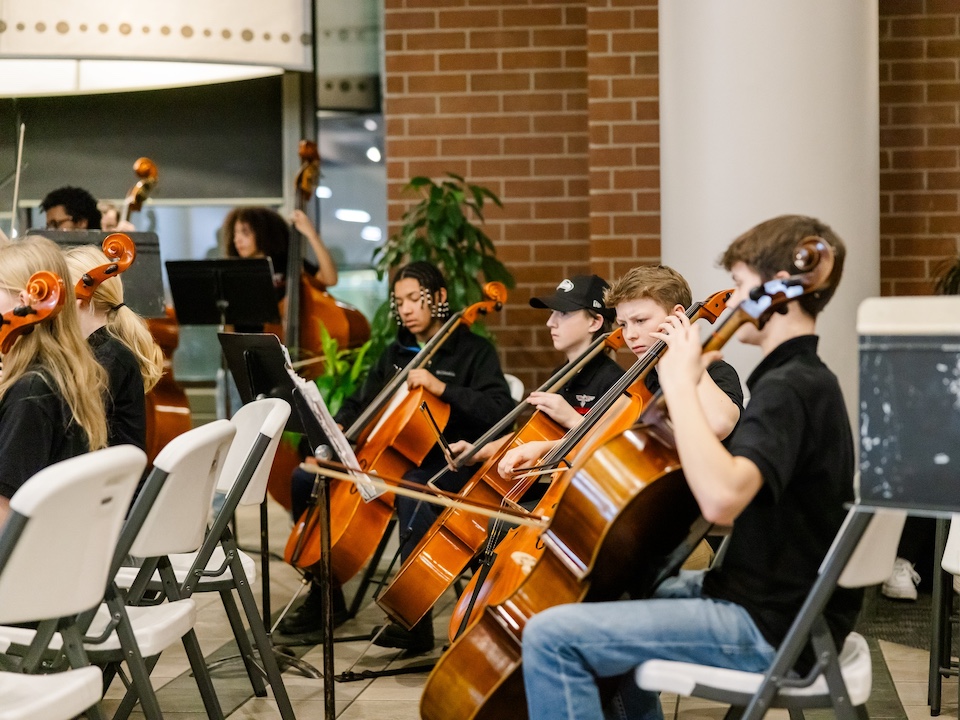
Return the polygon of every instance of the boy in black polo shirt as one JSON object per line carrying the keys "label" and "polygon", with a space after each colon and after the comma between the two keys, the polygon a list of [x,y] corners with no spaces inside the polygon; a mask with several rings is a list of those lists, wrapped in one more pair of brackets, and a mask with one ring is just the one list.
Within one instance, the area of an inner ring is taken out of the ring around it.
{"label": "boy in black polo shirt", "polygon": [[[735,526],[722,567],[705,573],[685,573],[663,584],[652,600],[558,606],[535,616],[524,630],[524,675],[531,720],[604,717],[595,678],[622,676],[649,658],[677,660],[752,671],[766,670],[816,577],[817,570],[844,518],[844,503],[853,500],[853,443],[839,383],[816,354],[815,317],[830,299],[843,268],[844,245],[828,226],[805,216],[782,216],[758,225],[733,242],[721,259],[737,286],[730,304],[737,304],[760,283],[792,272],[794,247],[805,236],[819,235],[836,250],[832,287],[787,304],[785,314],[774,314],[761,330],[745,324],[736,335],[743,342],[759,346],[765,356],[747,382],[752,397],[726,450],[711,431],[694,389],[705,365],[718,356],[701,356],[699,335],[681,315],[669,317],[657,334],[670,348],[659,364],[659,377],[667,402],[685,476],[706,520]],[[638,690],[630,674],[622,683],[609,717],[662,718],[657,694]],[[838,589],[828,605],[827,622],[838,645],[853,626],[860,604],[860,592]]]}

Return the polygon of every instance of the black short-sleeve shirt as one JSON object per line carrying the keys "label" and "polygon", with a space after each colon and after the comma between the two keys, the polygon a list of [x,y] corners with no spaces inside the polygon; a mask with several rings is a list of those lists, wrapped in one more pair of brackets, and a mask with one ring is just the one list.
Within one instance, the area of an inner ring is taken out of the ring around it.
{"label": "black short-sleeve shirt", "polygon": [[136,357],[126,345],[109,334],[106,328],[99,328],[87,338],[97,360],[107,372],[109,380],[109,397],[106,403],[108,434],[108,445],[113,446],[124,444],[133,444],[146,452],[146,415],[143,379]]}
{"label": "black short-sleeve shirt", "polygon": [[[846,514],[844,504],[853,500],[854,455],[851,430],[839,382],[817,355],[817,336],[803,336],[783,342],[758,365],[747,382],[752,395],[729,445],[731,454],[752,460],[763,476],[763,487],[736,520],[722,567],[708,572],[702,589],[707,596],[734,602],[746,608],[766,639],[775,647],[781,642],[817,576],[818,569]],[[837,589],[827,608],[826,617],[834,639],[841,643],[855,622],[862,594],[859,590]]]}
{"label": "black short-sleeve shirt", "polygon": [[52,464],[88,452],[88,443],[85,431],[75,422],[68,407],[54,387],[40,372],[28,372],[11,386],[0,401],[0,496],[10,498],[32,475]]}
{"label": "black short-sleeve shirt", "polygon": [[581,415],[586,415],[596,402],[610,388],[621,378],[624,373],[623,369],[611,358],[605,353],[600,353],[584,366],[558,393],[569,404]]}
{"label": "black short-sleeve shirt", "polygon": [[[743,391],[739,376],[734,368],[727,362],[721,360],[711,364],[707,369],[708,374],[714,382],[734,403],[740,411],[742,416],[744,406]],[[660,389],[660,385],[656,367],[654,367],[644,379],[646,387],[652,394],[656,394]]]}

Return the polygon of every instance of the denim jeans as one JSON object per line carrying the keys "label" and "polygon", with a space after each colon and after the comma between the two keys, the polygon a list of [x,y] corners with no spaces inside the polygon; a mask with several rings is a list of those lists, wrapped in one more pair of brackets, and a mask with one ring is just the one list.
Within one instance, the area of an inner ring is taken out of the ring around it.
{"label": "denim jeans", "polygon": [[[530,720],[583,720],[603,718],[661,720],[663,716],[657,693],[640,690],[633,681],[633,668],[649,659],[676,660],[750,671],[764,671],[774,659],[775,650],[763,637],[746,611],[737,604],[700,597],[703,572],[682,571],[679,577],[664,582],[652,599],[560,605],[538,614],[527,623],[523,635],[523,670]],[[596,678],[621,678],[617,694],[604,710],[596,682]]]}

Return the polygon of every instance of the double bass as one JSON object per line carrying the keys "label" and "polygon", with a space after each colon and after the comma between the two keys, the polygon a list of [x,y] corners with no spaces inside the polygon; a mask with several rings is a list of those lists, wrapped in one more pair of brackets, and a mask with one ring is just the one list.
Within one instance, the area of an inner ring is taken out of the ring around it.
{"label": "double bass", "polygon": [[[521,641],[526,622],[536,613],[562,603],[614,600],[635,587],[636,569],[652,583],[661,560],[683,540],[691,523],[699,516],[698,506],[686,485],[661,396],[653,400],[636,425],[578,461],[571,470],[567,489],[557,506],[550,528],[542,535],[545,551],[521,586],[502,603],[485,608],[478,620],[441,656],[424,689],[420,707],[423,720],[525,717],[526,701],[521,674]],[[819,237],[808,237],[796,248],[795,263],[800,273],[787,278],[771,280],[753,291],[703,346],[704,353],[719,349],[747,321],[761,326],[779,307],[793,299],[829,287],[833,266],[833,250]]]}
{"label": "double bass", "polygon": [[[279,305],[282,327],[268,326],[263,329],[278,335],[294,357],[300,359],[301,374],[308,379],[315,379],[322,368],[324,330],[342,349],[359,347],[370,338],[370,326],[368,320],[358,309],[333,297],[318,279],[304,270],[303,236],[292,227],[286,267],[285,294]],[[294,183],[295,209],[304,211],[315,194],[320,178],[320,157],[317,144],[308,140],[301,140],[297,149],[301,164]],[[291,508],[290,480],[291,474],[301,460],[296,444],[287,438],[279,445],[268,481],[268,491],[286,510]]]}
{"label": "double bass", "polygon": [[[322,328],[337,341],[340,348],[357,348],[369,339],[370,327],[367,318],[354,307],[337,300],[326,290],[326,286],[303,268],[303,237],[293,227],[286,269],[286,292],[280,308],[283,321],[283,341],[290,351],[304,358],[322,356]],[[304,211],[317,189],[320,175],[319,167],[320,159],[317,143],[301,139],[298,150],[301,165],[296,178],[295,187],[296,209]]]}
{"label": "double bass", "polygon": [[[345,434],[347,439],[358,447],[357,459],[360,471],[398,478],[421,462],[437,441],[432,426],[420,408],[425,402],[441,432],[449,416],[450,406],[421,387],[408,391],[406,380],[411,370],[427,366],[442,345],[461,325],[470,327],[480,315],[502,309],[507,297],[506,287],[496,282],[486,284],[483,289],[486,299],[452,315],[420,351],[381,391]],[[339,584],[343,584],[359,571],[373,554],[393,514],[393,494],[387,492],[367,500],[362,497],[353,483],[339,481],[331,485],[331,554],[333,578]],[[310,507],[296,523],[287,543],[284,559],[292,565],[310,571],[320,560],[320,538],[315,509]]]}
{"label": "double bass", "polygon": [[[163,318],[145,318],[147,327],[162,351],[164,359],[164,370],[160,380],[145,396],[147,457],[150,464],[164,446],[175,437],[191,429],[192,423],[188,398],[182,387],[176,382],[173,373],[173,354],[179,343],[179,328],[172,307],[166,306]],[[120,216],[120,221],[129,221],[131,213],[139,211],[150,193],[158,183],[159,173],[156,164],[148,157],[140,157],[134,162],[133,169],[138,179],[126,193]]]}

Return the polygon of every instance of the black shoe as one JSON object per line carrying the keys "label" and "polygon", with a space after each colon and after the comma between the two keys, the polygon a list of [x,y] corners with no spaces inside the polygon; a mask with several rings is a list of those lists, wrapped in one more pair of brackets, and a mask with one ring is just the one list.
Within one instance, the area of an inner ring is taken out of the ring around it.
{"label": "black shoe", "polygon": [[[390,623],[374,641],[375,645],[382,647],[403,649],[413,654],[428,652],[434,648],[434,638],[432,618],[426,618],[418,623],[412,630],[408,630],[395,623]],[[374,630],[375,634],[379,628]]]}
{"label": "black shoe", "polygon": [[[322,595],[319,586],[311,584],[309,592],[301,605],[286,616],[278,625],[277,630],[284,635],[298,635],[310,633],[322,633],[323,611]],[[338,627],[349,619],[349,615],[341,588],[335,587],[333,593],[334,616],[333,621],[334,627]]]}

